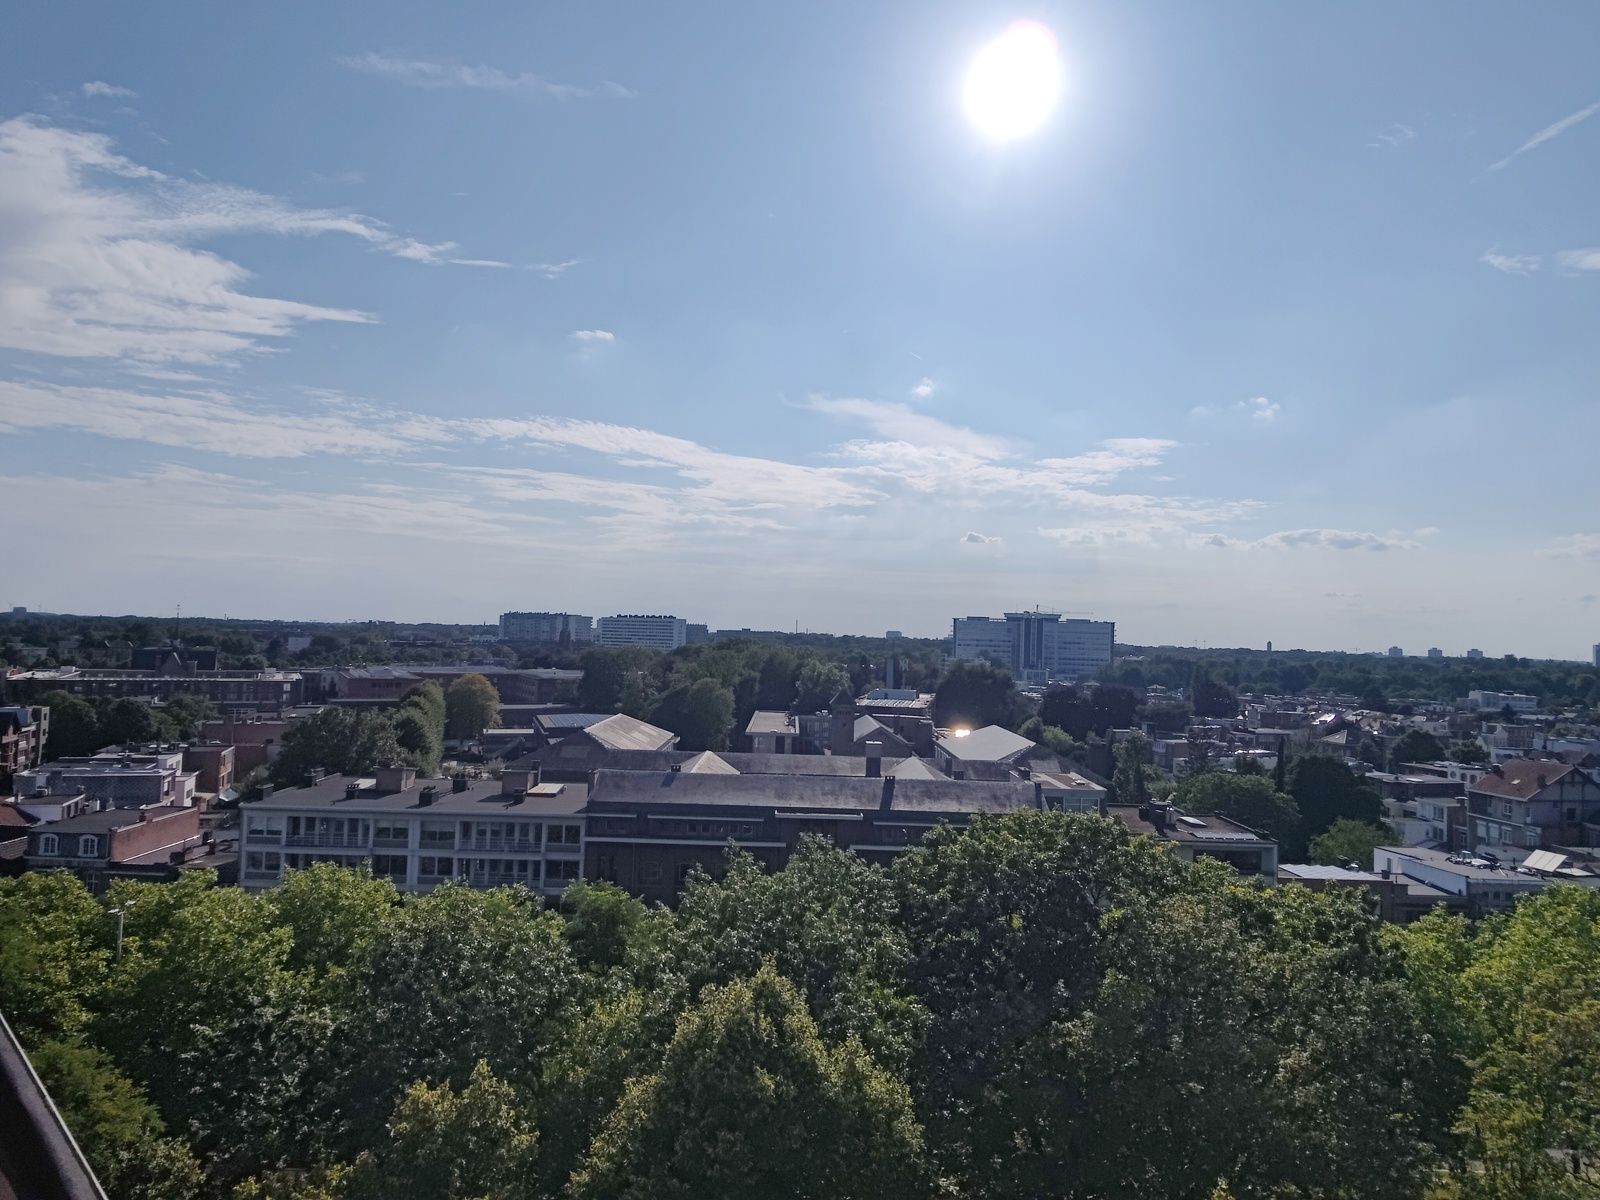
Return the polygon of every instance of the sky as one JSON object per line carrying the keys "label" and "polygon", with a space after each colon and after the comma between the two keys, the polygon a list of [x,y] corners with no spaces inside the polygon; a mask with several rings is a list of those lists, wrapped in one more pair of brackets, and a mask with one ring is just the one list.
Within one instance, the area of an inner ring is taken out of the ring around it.
{"label": "sky", "polygon": [[[941,636],[952,616],[1037,606],[1116,621],[1123,642],[1464,652],[1586,659],[1600,636],[1600,137],[1600,8],[1591,3],[919,3],[122,4],[21,0],[0,43],[0,485],[11,499],[1,602],[45,610],[323,619],[492,620],[504,609],[671,613],[712,625]],[[1020,18],[1054,31],[1064,82],[1057,104],[1031,136],[996,142],[963,111],[963,80],[975,54]]]}

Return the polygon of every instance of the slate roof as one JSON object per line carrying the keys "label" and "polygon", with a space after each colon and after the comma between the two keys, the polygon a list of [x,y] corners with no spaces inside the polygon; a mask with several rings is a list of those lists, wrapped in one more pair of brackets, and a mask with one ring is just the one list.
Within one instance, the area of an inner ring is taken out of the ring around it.
{"label": "slate roof", "polygon": [[964,736],[946,735],[938,739],[938,747],[959,761],[1004,762],[1032,750],[1035,743],[998,725],[989,725],[972,731]]}
{"label": "slate roof", "polygon": [[1502,762],[1499,774],[1491,770],[1470,786],[1469,791],[1512,799],[1529,800],[1546,787],[1555,785],[1576,770],[1574,766],[1559,762],[1524,759],[1514,759]]}
{"label": "slate roof", "polygon": [[677,738],[670,732],[633,717],[622,714],[614,714],[586,727],[584,734],[610,749],[660,750],[670,748]]}

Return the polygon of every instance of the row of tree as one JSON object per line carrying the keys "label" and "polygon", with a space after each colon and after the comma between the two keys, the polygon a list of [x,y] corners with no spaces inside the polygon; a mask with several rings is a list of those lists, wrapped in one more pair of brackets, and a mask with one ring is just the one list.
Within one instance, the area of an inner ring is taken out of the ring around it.
{"label": "row of tree", "polygon": [[197,737],[204,722],[216,716],[214,706],[204,697],[181,694],[158,706],[133,698],[83,698],[57,689],[43,694],[36,702],[50,709],[50,729],[45,749],[48,759],[90,755],[109,745],[139,745],[153,742],[184,741]]}
{"label": "row of tree", "polygon": [[[1594,1194],[1600,1150],[1600,894],[1558,887],[1479,927],[1438,915],[1407,929],[1380,926],[1357,894],[1248,886],[1216,863],[1187,868],[1160,847],[1096,816],[1029,812],[935,833],[886,869],[812,840],[776,874],[736,855],[723,878],[693,877],[677,910],[648,909],[604,884],[575,884],[557,916],[520,888],[478,892],[455,886],[404,902],[385,880],[323,864],[257,897],[191,876],[174,885],[118,884],[100,901],[65,874],[0,881],[0,999],[113,1197],[332,1200],[402,1194],[421,1200],[690,1197],[903,1198],[1174,1197],[1552,1198]],[[127,921],[120,958],[111,908]]]}

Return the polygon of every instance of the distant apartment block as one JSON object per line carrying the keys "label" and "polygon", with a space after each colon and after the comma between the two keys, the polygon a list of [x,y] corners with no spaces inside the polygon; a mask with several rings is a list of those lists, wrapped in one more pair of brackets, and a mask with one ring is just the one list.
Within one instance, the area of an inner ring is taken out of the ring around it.
{"label": "distant apartment block", "polygon": [[593,619],[588,616],[567,613],[539,612],[506,612],[501,615],[499,625],[500,639],[504,641],[550,643],[590,643],[593,639]]}
{"label": "distant apartment block", "polygon": [[1404,657],[1404,652],[1402,647],[1391,645],[1387,651],[1387,657],[1394,658],[1399,658]]}
{"label": "distant apartment block", "polygon": [[1072,680],[1092,676],[1111,662],[1115,640],[1115,622],[1062,617],[1058,612],[1009,612],[1002,618],[972,616],[953,619],[952,656],[958,660],[992,660],[1008,667],[1020,683],[1043,684],[1057,680]]}
{"label": "distant apartment block", "polygon": [[1483,690],[1473,690],[1468,693],[1468,705],[1475,709],[1501,710],[1508,706],[1516,713],[1527,713],[1536,711],[1538,704],[1538,697],[1530,695]]}
{"label": "distant apartment block", "polygon": [[114,748],[92,756],[64,758],[18,773],[14,786],[20,799],[51,797],[85,797],[90,808],[140,808],[156,806],[190,807],[194,804],[198,774],[185,768],[183,746],[176,746],[129,752]]}
{"label": "distant apartment block", "polygon": [[688,624],[686,620],[668,615],[624,614],[600,618],[596,623],[596,643],[607,646],[638,645],[663,650],[671,650],[686,644],[688,639]]}
{"label": "distant apartment block", "polygon": [[1484,653],[1481,649],[1475,648],[1471,648],[1467,650],[1465,657],[1469,659],[1483,659]]}
{"label": "distant apartment block", "polygon": [[48,691],[61,690],[73,695],[113,699],[127,697],[166,701],[181,694],[205,697],[224,712],[239,710],[272,711],[301,703],[304,680],[299,672],[271,670],[251,670],[192,671],[180,673],[110,669],[84,669],[69,667],[13,671],[3,677],[7,696],[21,702],[36,699]]}
{"label": "distant apartment block", "polygon": [[1439,659],[1443,657],[1443,652],[1441,648],[1437,647],[1430,647],[1427,652],[1428,659]]}
{"label": "distant apartment block", "polygon": [[417,665],[386,666],[330,668],[321,672],[320,681],[325,697],[333,703],[398,704],[405,695],[424,682],[432,682],[445,690],[466,674],[481,674],[494,686],[503,704],[518,705],[553,703],[564,688],[576,685],[582,678],[582,670],[551,668],[515,668],[483,665],[445,666]]}

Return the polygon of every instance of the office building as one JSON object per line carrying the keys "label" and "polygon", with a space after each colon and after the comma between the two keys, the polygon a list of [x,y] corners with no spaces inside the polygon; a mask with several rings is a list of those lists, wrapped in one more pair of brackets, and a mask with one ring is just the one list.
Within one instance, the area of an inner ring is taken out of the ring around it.
{"label": "office building", "polygon": [[1388,657],[1393,658],[1397,658],[1404,657],[1404,652],[1402,648],[1398,646],[1390,646],[1386,652]]}
{"label": "office building", "polygon": [[1009,668],[1019,683],[1042,684],[1057,680],[1068,681],[1092,676],[1111,663],[1115,639],[1115,622],[1073,618],[1063,619],[1059,612],[1008,612],[1001,618],[974,616],[955,618],[952,627],[952,657],[958,660],[991,660]]}
{"label": "office building", "polygon": [[303,692],[303,675],[292,671],[231,669],[216,671],[193,670],[180,673],[110,669],[83,669],[65,666],[56,668],[15,671],[3,677],[8,697],[24,702],[56,689],[87,698],[116,699],[126,697],[165,701],[180,695],[203,696],[224,712],[249,711],[275,711],[301,703]]}
{"label": "office building", "polygon": [[241,885],[253,891],[278,884],[285,869],[300,869],[323,860],[353,867],[367,862],[375,876],[391,880],[402,892],[425,892],[452,880],[483,888],[519,883],[538,893],[557,895],[580,875],[582,860],[582,810],[589,788],[582,782],[544,783],[536,766],[529,770],[505,770],[499,780],[458,775],[451,779],[419,781],[408,767],[380,767],[369,777],[308,777],[300,787],[274,790],[241,807]]}
{"label": "office building", "polygon": [[591,617],[576,614],[543,612],[507,612],[501,614],[499,625],[500,640],[509,642],[564,643],[590,643],[593,639],[593,621]]}
{"label": "office building", "polygon": [[1469,691],[1467,699],[1469,707],[1481,710],[1502,710],[1508,706],[1516,713],[1531,713],[1538,709],[1538,698],[1531,695],[1474,689]]}
{"label": "office building", "polygon": [[1480,649],[1476,648],[1472,648],[1467,650],[1465,657],[1469,659],[1482,659],[1485,653]]}
{"label": "office building", "polygon": [[622,614],[598,619],[596,623],[595,643],[608,646],[637,645],[663,650],[671,650],[686,644],[688,637],[688,623],[683,619],[668,615]]}
{"label": "office building", "polygon": [[1593,645],[1593,663],[1596,667],[1600,667],[1600,642]]}
{"label": "office building", "polygon": [[1430,647],[1427,652],[1428,659],[1438,659],[1443,657],[1442,649],[1438,647]]}

